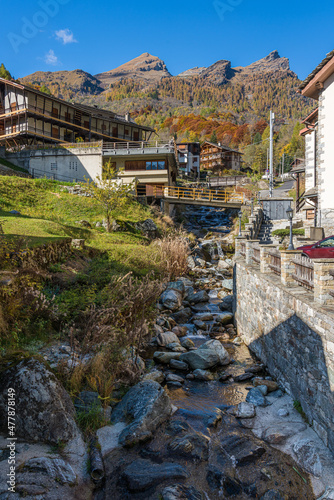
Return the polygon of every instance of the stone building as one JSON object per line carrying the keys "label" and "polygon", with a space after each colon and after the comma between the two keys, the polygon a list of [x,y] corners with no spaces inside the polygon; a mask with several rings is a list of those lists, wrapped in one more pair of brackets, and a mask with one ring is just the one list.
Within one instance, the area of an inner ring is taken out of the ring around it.
{"label": "stone building", "polygon": [[334,51],[331,51],[326,57],[305,80],[300,87],[301,95],[314,99],[318,105],[317,110],[305,120],[307,131],[303,131],[306,137],[306,167],[307,171],[306,176],[307,185],[306,194],[307,201],[313,204],[315,212],[315,221],[317,226],[323,227],[328,235],[334,232],[334,143],[333,139],[334,129]]}

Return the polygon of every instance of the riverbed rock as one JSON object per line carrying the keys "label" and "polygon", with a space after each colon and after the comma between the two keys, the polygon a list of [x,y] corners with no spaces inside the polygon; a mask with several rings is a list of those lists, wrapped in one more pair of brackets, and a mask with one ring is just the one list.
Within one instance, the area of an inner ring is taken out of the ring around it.
{"label": "riverbed rock", "polygon": [[169,382],[180,382],[182,385],[185,381],[184,378],[181,377],[181,376],[171,373],[166,376],[166,381]]}
{"label": "riverbed rock", "polygon": [[69,463],[60,458],[39,457],[37,458],[31,458],[21,465],[20,470],[20,475],[26,472],[33,472],[35,477],[34,478],[34,482],[39,482],[35,475],[44,477],[47,476],[49,480],[51,479],[57,482],[62,485],[67,484],[72,486],[76,484],[76,475]]}
{"label": "riverbed rock", "polygon": [[221,343],[220,341],[216,340],[210,340],[202,344],[199,348],[199,350],[211,350],[215,352],[218,355],[219,359],[219,364],[223,366],[224,366],[230,363],[230,357],[227,351]]}
{"label": "riverbed rock", "polygon": [[282,424],[278,424],[273,427],[270,427],[264,430],[262,434],[262,439],[266,442],[270,444],[284,444],[289,437],[298,433],[306,429],[306,424],[299,422],[287,422]]}
{"label": "riverbed rock", "polygon": [[236,415],[237,418],[243,418],[247,419],[252,418],[255,416],[256,412],[255,407],[252,403],[242,402],[240,403],[239,403],[237,408]]}
{"label": "riverbed rock", "polygon": [[181,309],[171,315],[172,319],[173,319],[177,322],[175,323],[183,324],[187,323],[187,321],[191,318],[192,314],[193,314],[191,309],[188,307]]}
{"label": "riverbed rock", "polygon": [[183,294],[185,293],[185,285],[183,281],[181,280],[177,280],[179,281],[169,282],[167,285],[167,290],[172,289],[170,290],[175,290]]}
{"label": "riverbed rock", "polygon": [[230,269],[231,267],[231,265],[223,259],[220,259],[218,262],[217,267],[216,265],[217,271],[221,271]]}
{"label": "riverbed rock", "polygon": [[153,356],[154,361],[158,363],[167,364],[169,364],[172,359],[179,359],[182,354],[183,353],[171,352],[164,352],[156,351]]}
{"label": "riverbed rock", "polygon": [[220,359],[218,354],[214,350],[210,349],[198,349],[185,353],[181,354],[180,361],[184,361],[190,366],[192,370],[201,369],[205,370],[206,369],[211,368],[219,364]]}
{"label": "riverbed rock", "polygon": [[268,490],[263,496],[261,496],[260,500],[287,500],[287,498],[285,494],[278,490],[276,490],[270,489],[272,490]]}
{"label": "riverbed rock", "polygon": [[[8,368],[0,374],[0,411],[3,416],[7,410],[8,388],[14,389],[16,396],[16,426],[15,435],[31,441],[38,441],[56,444],[61,441],[66,442],[80,434],[75,421],[75,408],[70,397],[53,373],[47,367],[43,362],[34,358],[28,358],[18,362],[14,361],[8,363]],[[3,431],[7,426],[7,421],[4,418],[0,420]]]}
{"label": "riverbed rock", "polygon": [[196,293],[192,293],[187,295],[187,299],[190,304],[196,304],[200,303],[207,302],[209,301],[209,297],[206,291],[204,290],[202,290]]}
{"label": "riverbed rock", "polygon": [[199,320],[203,322],[207,321],[211,321],[213,320],[213,316],[212,314],[208,312],[203,312],[205,313],[198,313],[194,315],[193,320]]}
{"label": "riverbed rock", "polygon": [[96,435],[101,453],[103,458],[113,451],[115,449],[119,447],[119,437],[121,433],[125,428],[127,424],[120,422],[114,425],[110,425],[99,428],[96,432]]}
{"label": "riverbed rock", "polygon": [[262,446],[260,441],[250,435],[246,436],[241,435],[238,433],[231,432],[233,433],[223,435],[220,441],[220,445],[224,452],[231,457],[234,457],[234,461],[236,465],[243,465],[251,463],[255,461],[265,453],[266,449]]}
{"label": "riverbed rock", "polygon": [[316,444],[312,441],[308,439],[303,439],[297,441],[293,446],[293,451],[296,457],[297,462],[308,472],[319,478],[322,474],[322,466],[319,454],[317,448]]}
{"label": "riverbed rock", "polygon": [[195,261],[193,257],[194,256],[188,256],[187,259],[187,263],[188,267],[192,270],[195,269],[196,265]]}
{"label": "riverbed rock", "polygon": [[123,474],[129,489],[131,492],[144,491],[149,488],[158,484],[165,480],[187,479],[190,475],[186,468],[178,464],[174,463],[165,462],[161,464],[155,464],[148,460],[138,459],[132,462],[131,464],[126,467]]}
{"label": "riverbed rock", "polygon": [[230,291],[233,291],[233,279],[225,279],[220,282],[220,284],[222,287],[223,288]]}
{"label": "riverbed rock", "polygon": [[197,369],[193,371],[193,376],[194,374],[195,379],[200,380],[207,381],[211,381],[215,379],[215,378],[214,374],[207,370],[205,370]]}
{"label": "riverbed rock", "polygon": [[268,392],[273,392],[277,390],[278,388],[278,384],[274,381],[270,380],[266,380],[255,378],[253,381],[254,388],[260,385],[266,385],[268,389]]}
{"label": "riverbed rock", "polygon": [[186,336],[188,331],[187,328],[188,327],[182,326],[177,325],[172,328],[172,332],[176,334],[178,338],[181,338]]}
{"label": "riverbed rock", "polygon": [[180,484],[175,484],[177,485],[169,486],[165,487],[161,492],[160,496],[161,500],[206,500],[206,495],[192,486],[188,487]]}
{"label": "riverbed rock", "polygon": [[156,225],[152,219],[148,219],[142,222],[139,222],[135,224],[135,228],[148,238],[153,240],[154,239],[158,237],[159,233],[158,227]]}
{"label": "riverbed rock", "polygon": [[234,381],[236,382],[240,382],[248,380],[252,378],[253,378],[253,374],[249,373],[243,373],[243,374],[236,376],[234,376]]}
{"label": "riverbed rock", "polygon": [[215,314],[214,317],[215,322],[222,324],[220,325],[225,325],[230,324],[233,319],[233,314],[229,312],[224,312],[226,313]]}
{"label": "riverbed rock", "polygon": [[182,295],[179,291],[170,289],[162,293],[161,298],[160,296],[160,301],[163,307],[172,311],[175,311],[181,307],[182,303]]}
{"label": "riverbed rock", "polygon": [[172,359],[169,364],[171,368],[176,369],[174,370],[184,371],[188,371],[189,369],[189,367],[187,363],[174,359]]}
{"label": "riverbed rock", "polygon": [[258,385],[257,388],[261,391],[264,396],[266,396],[268,393],[268,389],[266,385]]}
{"label": "riverbed rock", "polygon": [[233,304],[233,295],[228,295],[221,300],[223,301],[219,304],[219,308],[223,311],[227,311],[232,312]]}
{"label": "riverbed rock", "polygon": [[168,448],[175,453],[188,458],[204,460],[208,459],[209,444],[210,440],[208,437],[203,434],[198,432],[189,433],[181,437],[176,438],[168,444]]}
{"label": "riverbed rock", "polygon": [[172,342],[166,346],[166,348],[174,352],[178,352],[183,353],[181,352],[186,352],[187,349],[184,347],[178,342]]}
{"label": "riverbed rock", "polygon": [[159,370],[154,370],[145,375],[142,380],[145,381],[154,381],[160,383],[158,384],[162,384],[165,378],[165,376],[163,372]]}
{"label": "riverbed rock", "polygon": [[200,329],[205,330],[207,329],[207,324],[205,322],[198,320],[196,320],[193,322],[196,327]]}
{"label": "riverbed rock", "polygon": [[132,387],[112,413],[111,422],[116,423],[122,421],[131,421],[131,423],[124,429],[120,435],[119,440],[120,445],[127,447],[150,439],[158,426],[169,417],[172,411],[171,403],[167,394],[161,386],[157,382],[151,381],[143,381]]}
{"label": "riverbed rock", "polygon": [[180,340],[182,347],[183,347],[187,349],[194,349],[195,347],[195,346],[194,342],[190,339],[186,337],[187,338],[183,338]]}
{"label": "riverbed rock", "polygon": [[251,388],[246,397],[246,402],[254,404],[256,406],[267,406],[267,402],[265,397],[262,393],[258,388]]}
{"label": "riverbed rock", "polygon": [[178,343],[176,344],[180,345],[180,343],[179,339],[176,334],[170,331],[166,332],[162,332],[157,335],[156,340],[158,345],[161,346],[168,346],[166,345],[173,343]]}

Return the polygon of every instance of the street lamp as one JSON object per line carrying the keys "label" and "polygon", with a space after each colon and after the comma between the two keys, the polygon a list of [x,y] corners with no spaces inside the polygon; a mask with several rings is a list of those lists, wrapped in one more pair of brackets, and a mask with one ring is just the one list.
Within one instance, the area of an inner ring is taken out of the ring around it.
{"label": "street lamp", "polygon": [[242,237],[241,228],[241,224],[242,214],[243,216],[241,209],[238,213],[239,221],[239,232],[238,236],[241,237]]}
{"label": "street lamp", "polygon": [[290,239],[289,243],[288,250],[294,250],[293,239],[292,220],[293,222],[293,211],[291,207],[289,207],[286,212],[288,217],[288,219],[290,223]]}

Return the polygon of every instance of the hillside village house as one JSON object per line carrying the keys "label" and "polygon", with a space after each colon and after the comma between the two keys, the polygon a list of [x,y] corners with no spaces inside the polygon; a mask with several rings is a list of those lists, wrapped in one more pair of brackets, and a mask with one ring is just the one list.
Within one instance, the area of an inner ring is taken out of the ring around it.
{"label": "hillside village house", "polygon": [[305,80],[300,87],[301,94],[318,102],[318,108],[304,120],[305,128],[301,133],[305,136],[306,147],[305,170],[305,200],[308,204],[305,210],[306,217],[310,217],[312,212],[307,211],[313,210],[315,225],[324,228],[327,236],[334,233],[334,112],[334,51],[332,51],[326,57]]}
{"label": "hillside village house", "polygon": [[188,176],[191,175],[197,177],[200,167],[200,143],[196,142],[185,142],[177,144],[178,156],[179,166],[180,172]]}
{"label": "hillside village house", "polygon": [[111,162],[113,166],[122,171],[120,175],[124,182],[129,183],[136,180],[141,194],[149,194],[152,190],[152,185],[163,186],[175,183],[177,172],[176,147],[173,143],[161,144],[155,141],[149,142],[155,132],[150,128],[136,124],[129,115],[119,116],[112,112],[84,105],[72,103],[50,96],[31,87],[0,78],[0,145],[7,147],[6,157],[15,164],[28,170],[35,177],[48,177],[64,181],[82,181],[86,178],[94,179],[101,175],[106,162]]}
{"label": "hillside village house", "polygon": [[225,170],[235,170],[240,171],[242,162],[242,153],[238,151],[225,146],[220,143],[216,144],[207,141],[202,144],[201,148],[200,157],[200,165],[203,170],[210,170],[215,173],[221,173]]}

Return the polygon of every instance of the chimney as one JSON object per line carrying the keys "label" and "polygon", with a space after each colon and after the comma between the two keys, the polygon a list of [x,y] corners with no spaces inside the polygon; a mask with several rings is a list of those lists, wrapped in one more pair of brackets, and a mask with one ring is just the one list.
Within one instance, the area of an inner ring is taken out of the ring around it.
{"label": "chimney", "polygon": [[125,120],[129,122],[130,120],[130,113],[128,112],[126,112],[125,116]]}

